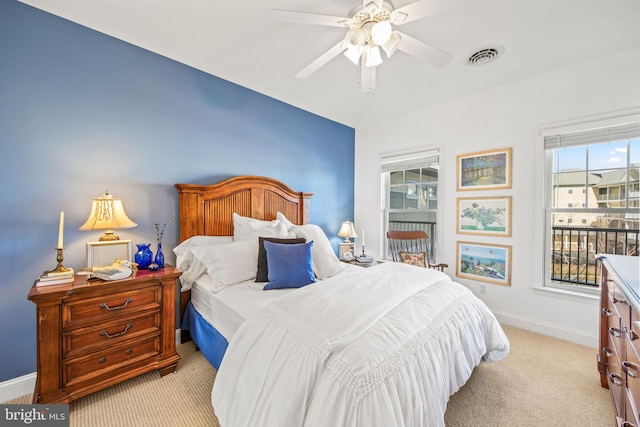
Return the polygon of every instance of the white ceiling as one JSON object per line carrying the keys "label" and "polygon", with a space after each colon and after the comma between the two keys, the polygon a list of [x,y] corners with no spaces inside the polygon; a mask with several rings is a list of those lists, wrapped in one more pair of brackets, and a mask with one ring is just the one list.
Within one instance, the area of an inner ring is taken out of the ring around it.
{"label": "white ceiling", "polygon": [[[275,22],[268,19],[270,9],[283,9],[346,17],[359,0],[179,0],[20,0],[25,3],[319,115],[356,128],[382,116],[389,117],[599,56],[640,45],[640,0],[429,0],[433,10],[432,16],[401,26],[401,31],[453,54],[453,60],[443,68],[437,69],[399,51],[377,68],[376,90],[369,93],[360,93],[358,69],[341,54],[306,80],[297,80],[294,75],[344,37],[346,30],[340,28]],[[504,45],[505,51],[497,60],[481,66],[470,67],[466,62],[471,53],[491,45]],[[414,0],[393,0],[394,7],[404,6]]]}

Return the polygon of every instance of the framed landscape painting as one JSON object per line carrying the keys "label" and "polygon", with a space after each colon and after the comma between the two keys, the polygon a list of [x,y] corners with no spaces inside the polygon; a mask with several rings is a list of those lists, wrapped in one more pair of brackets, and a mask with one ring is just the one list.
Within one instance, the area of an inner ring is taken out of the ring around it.
{"label": "framed landscape painting", "polygon": [[510,286],[511,260],[511,246],[487,244],[483,244],[459,241],[457,244],[456,275],[460,277],[486,282],[507,286]]}
{"label": "framed landscape painting", "polygon": [[512,148],[505,148],[501,149],[457,155],[457,191],[499,189],[508,189],[512,187],[511,177],[512,175]]}
{"label": "framed landscape painting", "polygon": [[505,197],[495,197],[461,198],[457,198],[457,234],[469,234],[499,236],[507,237],[511,236],[511,210],[512,198],[509,196]]}

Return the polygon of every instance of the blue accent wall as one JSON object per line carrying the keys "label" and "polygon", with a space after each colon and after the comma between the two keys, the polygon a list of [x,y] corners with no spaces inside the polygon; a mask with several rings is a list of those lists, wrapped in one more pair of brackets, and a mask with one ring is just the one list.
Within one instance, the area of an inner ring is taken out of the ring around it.
{"label": "blue accent wall", "polygon": [[[35,307],[26,297],[37,274],[54,267],[60,210],[65,212],[64,266],[80,268],[86,265],[86,241],[96,241],[101,233],[78,230],[89,214],[91,199],[107,191],[122,200],[128,215],[139,227],[116,232],[124,239],[131,239],[134,243],[155,242],[154,223],[164,223],[178,213],[178,199],[173,183],[213,183],[235,175],[262,175],[279,179],[298,191],[313,192],[311,222],[322,226],[336,248],[340,239],[335,236],[342,221],[353,217],[354,159],[354,129],[310,113],[13,0],[0,0],[0,183],[0,367],[0,382],[35,371],[36,331]],[[174,261],[171,250],[178,242],[177,220],[168,225],[163,246],[170,262]]]}

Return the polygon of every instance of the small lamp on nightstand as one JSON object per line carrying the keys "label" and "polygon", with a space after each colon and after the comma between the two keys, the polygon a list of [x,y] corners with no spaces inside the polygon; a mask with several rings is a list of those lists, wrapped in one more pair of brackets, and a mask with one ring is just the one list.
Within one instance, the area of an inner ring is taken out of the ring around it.
{"label": "small lamp on nightstand", "polygon": [[355,253],[355,248],[354,243],[349,239],[358,237],[356,233],[352,221],[344,221],[338,234],[339,237],[344,237],[344,242],[339,244],[339,256],[341,260],[349,261],[353,260]]}
{"label": "small lamp on nightstand", "polygon": [[132,228],[138,225],[130,220],[127,216],[124,210],[121,199],[115,198],[107,192],[102,196],[93,199],[91,211],[87,220],[79,229],[82,230],[106,230],[104,235],[100,237],[99,241],[108,241],[119,240],[119,237],[113,233],[113,229],[122,228]]}

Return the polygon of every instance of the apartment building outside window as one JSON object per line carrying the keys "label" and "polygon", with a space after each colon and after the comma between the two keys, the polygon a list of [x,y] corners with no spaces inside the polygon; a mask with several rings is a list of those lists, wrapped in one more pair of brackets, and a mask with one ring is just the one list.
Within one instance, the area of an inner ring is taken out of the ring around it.
{"label": "apartment building outside window", "polygon": [[587,128],[576,131],[545,135],[545,230],[546,242],[544,246],[546,282],[549,286],[596,293],[599,279],[599,265],[596,261],[596,254],[603,253],[630,255],[638,256],[638,242],[640,222],[640,121],[629,122],[607,126]]}

